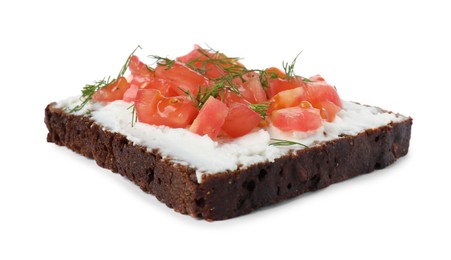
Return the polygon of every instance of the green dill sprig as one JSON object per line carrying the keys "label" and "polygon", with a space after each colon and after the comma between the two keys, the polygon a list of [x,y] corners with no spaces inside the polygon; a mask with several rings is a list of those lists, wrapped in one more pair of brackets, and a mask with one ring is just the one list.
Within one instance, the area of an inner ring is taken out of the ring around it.
{"label": "green dill sprig", "polygon": [[182,88],[179,85],[178,89],[188,96],[194,104],[198,104],[197,103],[198,96],[201,88],[199,85],[198,89],[198,93],[195,98],[193,94],[189,89],[186,90]]}
{"label": "green dill sprig", "polygon": [[279,75],[275,72],[272,71],[270,74],[270,78],[272,79],[276,79],[279,78]]}
{"label": "green dill sprig", "polygon": [[194,97],[194,94],[189,90],[185,90],[180,87],[179,88],[182,92],[189,96],[190,98],[196,105],[199,109],[204,105],[210,96],[216,98],[220,95],[226,90],[229,90],[233,92],[238,95],[241,95],[237,87],[232,84],[230,84],[229,80],[225,78],[220,78],[222,79],[215,82],[215,83],[209,86],[202,87],[200,86],[199,85],[197,93]]}
{"label": "green dill sprig", "polygon": [[175,64],[175,60],[170,59],[166,57],[162,57],[157,55],[151,55],[147,56],[149,57],[156,60],[156,64],[162,66],[166,66],[166,70],[167,70],[171,69],[174,65]]}
{"label": "green dill sprig", "polygon": [[308,78],[304,77],[301,76],[302,81],[305,82],[309,83],[310,82],[314,82]]}
{"label": "green dill sprig", "polygon": [[261,86],[265,89],[265,93],[266,91],[269,86],[269,78],[272,78],[267,76],[269,76],[267,72],[268,71],[262,70],[255,70],[259,72],[259,77],[260,83],[263,85]]}
{"label": "green dill sprig", "polygon": [[298,142],[287,140],[281,139],[277,139],[271,138],[272,143],[268,144],[274,146],[286,146],[297,145],[304,146],[302,147],[308,148],[308,146],[304,144]]}
{"label": "green dill sprig", "polygon": [[96,81],[92,84],[86,84],[84,88],[81,90],[82,94],[80,98],[81,103],[70,110],[69,113],[73,113],[81,110],[92,98],[95,92],[107,86],[118,79],[124,75],[129,65],[131,58],[138,49],[142,49],[140,45],[138,45],[132,52],[128,57],[122,67],[118,74],[117,78],[111,79],[110,75],[107,79],[105,76],[102,80]]}
{"label": "green dill sprig", "polygon": [[254,104],[250,104],[249,107],[250,108],[254,111],[258,113],[262,118],[263,119],[265,119],[268,114],[267,113],[268,110],[270,106],[270,102],[263,102],[265,103]]}
{"label": "green dill sprig", "polygon": [[209,98],[211,96],[214,98],[218,97],[219,93],[225,89],[226,89],[226,86],[224,82],[219,82],[214,84],[210,87],[211,86],[206,86],[203,90],[199,89],[198,94],[197,92],[196,99],[198,108],[201,108],[206,102]]}
{"label": "green dill sprig", "polygon": [[117,78],[115,79],[118,79],[124,75],[127,70],[128,67],[130,63],[130,61],[132,57],[138,49],[142,49],[142,48],[139,44],[131,53],[128,57],[126,61],[123,65],[121,69],[118,74]]}
{"label": "green dill sprig", "polygon": [[[228,57],[222,53],[210,47],[207,49],[200,48],[195,50],[202,56],[193,59],[185,63],[188,67],[192,69],[205,76],[208,71],[207,65],[213,65],[225,74],[233,74],[237,75],[241,73],[245,70],[245,67],[237,62],[242,58],[236,57]],[[200,65],[196,64],[200,63]]]}
{"label": "green dill sprig", "polygon": [[204,65],[208,64],[212,64],[216,66],[229,72],[239,71],[240,70],[245,69],[243,65],[239,64],[240,57],[228,57],[224,54],[220,52],[209,47],[209,50],[200,49],[196,50],[206,58],[206,59],[202,61]]}
{"label": "green dill sprig", "polygon": [[[241,94],[239,90],[239,87],[233,80],[238,77],[242,78],[243,75],[241,74],[227,74],[229,75],[225,75],[215,81],[216,83],[223,87],[223,89],[227,89],[231,91],[236,94],[236,95],[241,96]],[[243,81],[245,80],[243,79],[242,79]]]}
{"label": "green dill sprig", "polygon": [[73,113],[81,110],[92,98],[92,97],[96,91],[103,88],[108,85],[112,83],[114,81],[109,78],[108,76],[107,80],[106,77],[99,81],[95,81],[94,84],[86,84],[84,88],[82,90],[82,96],[80,97],[81,103],[74,107],[69,111],[69,113]]}
{"label": "green dill sprig", "polygon": [[259,79],[266,96],[267,99],[269,99],[268,88],[269,88],[269,84],[268,75],[266,71],[262,70],[259,74]]}
{"label": "green dill sprig", "polygon": [[132,109],[131,113],[131,117],[132,117],[131,121],[131,125],[133,128],[135,124],[136,124],[138,120],[136,113],[136,109],[135,104],[133,104],[126,109],[128,110]]}
{"label": "green dill sprig", "polygon": [[290,65],[289,63],[284,61],[282,62],[282,66],[286,75],[286,79],[291,79],[289,78],[294,77],[296,76],[294,70],[294,68],[296,64],[297,59],[302,52],[303,51],[299,52],[291,63]]}

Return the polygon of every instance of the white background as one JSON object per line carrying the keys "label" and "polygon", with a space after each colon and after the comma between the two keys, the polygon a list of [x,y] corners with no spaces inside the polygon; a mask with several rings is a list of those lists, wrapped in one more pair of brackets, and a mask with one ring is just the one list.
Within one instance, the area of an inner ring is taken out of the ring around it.
{"label": "white background", "polygon": [[[362,1],[261,1],[141,1],[113,1],[98,3],[91,1],[1,1],[0,6],[1,140],[0,207],[0,259],[226,259],[288,259],[450,259],[451,225],[450,201],[451,195],[449,157],[449,96],[451,68],[450,10],[445,1],[377,1],[366,3]],[[143,47],[140,55],[157,54],[174,58],[187,53],[195,43],[207,44],[232,56],[246,57],[242,62],[251,68],[280,67],[282,60],[289,61],[302,49],[295,72],[305,76],[319,73],[337,87],[342,98],[378,106],[414,117],[414,121],[410,153],[388,168],[235,219],[210,223],[176,213],[125,179],[66,149],[46,142],[46,129],[44,123],[44,109],[47,104],[79,93],[84,84],[117,73],[127,55],[139,44]]]}

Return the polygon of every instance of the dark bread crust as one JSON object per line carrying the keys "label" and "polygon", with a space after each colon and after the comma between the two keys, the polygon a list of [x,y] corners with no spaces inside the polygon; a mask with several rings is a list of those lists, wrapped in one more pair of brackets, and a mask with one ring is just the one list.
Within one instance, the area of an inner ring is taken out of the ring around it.
{"label": "dark bread crust", "polygon": [[133,181],[143,190],[154,195],[168,206],[181,213],[210,220],[218,220],[230,218],[249,213],[261,207],[294,197],[306,192],[320,189],[341,181],[388,166],[408,152],[411,131],[412,119],[408,118],[401,122],[391,124],[375,129],[370,129],[356,136],[347,136],[279,158],[274,161],[257,164],[245,169],[211,175],[204,175],[200,185],[197,181],[194,169],[164,160],[156,150],[150,151],[127,140],[125,136],[107,131],[86,117],[69,114],[55,107],[53,102],[45,108],[45,122],[49,131],[47,141],[67,147],[82,155],[95,160],[99,166],[110,169]]}

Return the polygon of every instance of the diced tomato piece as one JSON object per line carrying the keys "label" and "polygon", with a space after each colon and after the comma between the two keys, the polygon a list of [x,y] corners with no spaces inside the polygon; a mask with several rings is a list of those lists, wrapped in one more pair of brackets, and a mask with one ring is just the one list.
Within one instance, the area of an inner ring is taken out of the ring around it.
{"label": "diced tomato piece", "polygon": [[179,57],[176,60],[184,63],[188,63],[193,66],[203,71],[203,73],[207,78],[211,79],[215,79],[219,78],[223,76],[227,73],[226,70],[232,70],[235,72],[237,72],[244,69],[245,67],[235,59],[229,58],[225,55],[221,53],[217,52],[213,53],[206,50],[197,45],[195,45],[193,50],[185,56]]}
{"label": "diced tomato piece", "polygon": [[131,102],[135,100],[137,93],[139,89],[138,85],[132,84],[131,85],[126,91],[124,94],[122,99],[127,102]]}
{"label": "diced tomato piece", "polygon": [[270,117],[270,119],[273,125],[283,131],[304,131],[304,132],[318,129],[322,125],[322,121],[319,110],[314,108],[302,108],[297,106],[293,107],[285,108],[273,111]]}
{"label": "diced tomato piece", "polygon": [[308,79],[312,82],[306,82],[304,88],[305,90],[304,99],[308,101],[316,108],[320,110],[321,117],[327,121],[332,122],[335,118],[336,114],[340,111],[342,104],[337,92],[336,89],[326,82],[320,75],[316,75]]}
{"label": "diced tomato piece", "polygon": [[274,97],[277,94],[282,91],[293,89],[299,87],[304,87],[305,83],[300,79],[296,77],[287,79],[279,78],[269,78],[268,81],[268,93],[270,98]]}
{"label": "diced tomato piece", "polygon": [[92,99],[96,101],[105,102],[111,102],[113,101],[122,99],[124,94],[126,91],[130,86],[128,82],[124,77],[120,77],[120,78],[112,82],[108,85],[98,90],[93,94]]}
{"label": "diced tomato piece", "polygon": [[172,81],[167,80],[158,78],[153,78],[143,86],[143,88],[148,89],[155,89],[160,91],[163,96],[167,97],[171,97],[175,96],[180,95],[178,91],[178,86]]}
{"label": "diced tomato piece", "polygon": [[221,101],[210,96],[203,106],[200,110],[199,113],[192,124],[190,128],[191,131],[202,136],[207,134],[210,138],[215,139],[218,135],[223,125],[228,114],[228,109],[226,105]]}
{"label": "diced tomato piece", "polygon": [[297,106],[301,103],[301,101],[305,100],[305,92],[304,88],[300,87],[296,88],[282,91],[275,95],[271,100],[271,104],[269,109],[268,110],[269,113],[274,110],[290,107]]}
{"label": "diced tomato piece", "polygon": [[323,77],[317,74],[317,75],[312,76],[308,79],[311,81],[315,82],[319,81],[323,81],[324,83],[325,79]]}
{"label": "diced tomato piece", "polygon": [[241,97],[242,96],[239,96],[231,90],[225,89],[223,93],[223,94],[218,96],[218,99],[224,102],[228,106],[234,103],[242,103],[247,105],[251,103],[249,102]]}
{"label": "diced tomato piece", "polygon": [[333,87],[323,80],[320,81],[308,82],[307,82],[305,87],[306,93],[306,99],[310,102],[311,102],[314,107],[319,107],[321,102],[326,101],[326,100],[330,101],[339,107],[341,107],[341,101],[335,88]]}
{"label": "diced tomato piece", "polygon": [[173,66],[162,65],[158,65],[155,69],[155,77],[172,81],[178,87],[176,91],[180,94],[185,94],[180,89],[186,91],[190,91],[195,96],[198,92],[199,88],[202,88],[208,85],[208,79],[202,75],[195,71],[189,68],[185,65],[179,62],[174,62]]}
{"label": "diced tomato piece", "polygon": [[159,90],[153,89],[140,89],[137,94],[135,102],[136,115],[137,115],[139,121],[145,123],[155,125],[163,125],[175,128],[184,128],[191,124],[198,113],[198,110],[187,96],[168,97],[164,97]]}
{"label": "diced tomato piece", "polygon": [[[312,106],[320,110],[321,117],[330,122],[334,120],[335,116],[341,108],[341,101],[335,89],[331,86],[320,76],[317,75],[308,79],[313,82],[304,83],[305,86],[282,91],[275,95],[271,100],[271,104],[269,110],[270,114],[274,110],[290,107],[297,106],[302,102],[306,102],[309,104],[303,107],[307,107]],[[299,81],[303,79],[298,78]]]}
{"label": "diced tomato piece", "polygon": [[239,90],[242,98],[253,104],[262,103],[267,101],[266,93],[260,81],[259,74],[255,72],[249,72],[242,76],[242,79],[238,77],[233,80],[234,83],[239,86]]}
{"label": "diced tomato piece", "polygon": [[272,67],[268,68],[264,71],[266,72],[269,79],[279,78],[284,79],[285,79],[286,75],[284,72],[279,69],[275,67]]}
{"label": "diced tomato piece", "polygon": [[239,137],[244,135],[252,131],[260,123],[261,119],[260,115],[251,109],[250,109],[248,105],[241,103],[234,103],[229,106],[229,111],[224,123],[222,129],[227,135],[233,138]]}
{"label": "diced tomato piece", "polygon": [[123,96],[123,100],[129,102],[134,101],[137,93],[140,88],[144,88],[146,83],[150,81],[150,80],[154,78],[154,72],[148,68],[148,66],[139,60],[138,56],[132,56],[129,63],[128,67],[131,74],[128,81],[130,82],[130,88],[125,92]]}
{"label": "diced tomato piece", "polygon": [[244,83],[244,87],[245,91],[241,93],[244,99],[245,99],[254,104],[261,103],[267,101],[267,97],[262,85],[259,79],[257,78],[253,78]]}
{"label": "diced tomato piece", "polygon": [[219,78],[224,75],[224,71],[214,64],[214,63],[207,61],[213,58],[213,53],[211,53],[197,45],[195,45],[193,50],[184,56],[179,57],[175,60],[185,63],[189,63],[192,66],[201,70],[205,72],[205,76],[211,79]]}
{"label": "diced tomato piece", "polygon": [[327,101],[320,102],[319,105],[318,109],[320,109],[320,113],[322,118],[329,122],[335,121],[334,120],[335,118],[337,113],[342,109],[334,103],[330,101],[326,100]]}
{"label": "diced tomato piece", "polygon": [[202,56],[203,56],[199,50],[203,50],[199,45],[195,44],[193,50],[189,52],[189,53],[183,56],[175,58],[177,59],[175,60],[185,63],[192,61],[196,59],[198,59]]}
{"label": "diced tomato piece", "polygon": [[133,75],[130,75],[129,79],[131,79],[131,81],[129,89],[124,93],[123,100],[129,102],[131,102],[135,100],[138,90],[146,87],[150,82],[151,81],[155,79],[156,78],[145,78],[133,77]]}
{"label": "diced tomato piece", "polygon": [[154,77],[154,72],[151,70],[150,70],[148,66],[142,62],[141,62],[137,56],[132,56],[130,60],[129,65],[128,67],[131,73],[134,77],[141,77],[150,78]]}

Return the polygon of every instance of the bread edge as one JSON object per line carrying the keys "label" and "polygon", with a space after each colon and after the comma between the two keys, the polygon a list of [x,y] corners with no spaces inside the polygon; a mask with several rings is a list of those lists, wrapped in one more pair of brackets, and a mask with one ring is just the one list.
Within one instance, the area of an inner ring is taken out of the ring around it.
{"label": "bread edge", "polygon": [[411,133],[412,118],[373,129],[369,129],[355,136],[346,136],[295,152],[277,159],[273,162],[265,162],[253,165],[245,169],[204,175],[201,183],[198,183],[194,169],[188,166],[177,164],[163,158],[157,150],[148,151],[146,147],[134,144],[123,135],[108,131],[87,117],[70,114],[50,103],[45,110],[45,123],[49,131],[47,141],[66,147],[81,155],[95,160],[98,165],[120,174],[138,185],[143,191],[155,195],[157,199],[178,212],[207,220],[222,220],[246,214],[259,208],[291,198],[307,192],[324,188],[332,184],[363,174],[384,168],[408,153]]}

